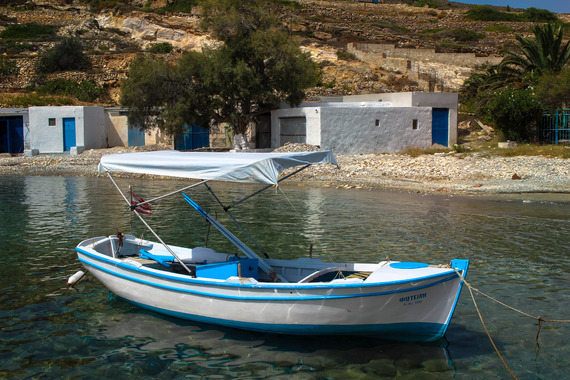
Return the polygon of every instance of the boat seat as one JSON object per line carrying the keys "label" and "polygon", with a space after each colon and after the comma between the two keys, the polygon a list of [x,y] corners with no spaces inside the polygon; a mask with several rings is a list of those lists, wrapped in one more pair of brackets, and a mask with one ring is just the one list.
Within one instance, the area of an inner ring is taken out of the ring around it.
{"label": "boat seat", "polygon": [[140,249],[139,253],[140,253],[139,257],[143,259],[153,260],[162,265],[169,268],[171,267],[171,263],[169,263],[169,261],[171,262],[173,258],[172,256],[155,255],[143,249]]}

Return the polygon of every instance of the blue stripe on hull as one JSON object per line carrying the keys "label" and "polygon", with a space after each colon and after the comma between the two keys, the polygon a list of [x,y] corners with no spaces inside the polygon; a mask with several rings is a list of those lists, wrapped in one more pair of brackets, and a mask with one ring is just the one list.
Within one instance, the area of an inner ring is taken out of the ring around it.
{"label": "blue stripe on hull", "polygon": [[432,323],[404,323],[382,324],[356,325],[314,325],[292,324],[265,324],[237,321],[206,317],[198,315],[167,310],[132,301],[121,297],[118,297],[132,304],[142,308],[163,314],[187,320],[210,324],[266,333],[297,335],[360,335],[371,336],[387,340],[410,341],[432,341],[442,338],[445,333],[447,326],[442,324]]}

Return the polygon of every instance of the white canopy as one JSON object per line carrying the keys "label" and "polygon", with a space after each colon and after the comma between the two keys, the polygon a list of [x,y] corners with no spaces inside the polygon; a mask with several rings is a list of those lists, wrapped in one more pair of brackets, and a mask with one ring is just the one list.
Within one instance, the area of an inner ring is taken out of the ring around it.
{"label": "white canopy", "polygon": [[208,152],[183,152],[172,150],[115,154],[102,156],[99,166],[99,172],[106,171],[125,172],[207,180],[273,184],[277,186],[279,173],[289,168],[307,164],[330,163],[338,166],[335,158],[331,151],[302,152],[294,153],[230,153]]}

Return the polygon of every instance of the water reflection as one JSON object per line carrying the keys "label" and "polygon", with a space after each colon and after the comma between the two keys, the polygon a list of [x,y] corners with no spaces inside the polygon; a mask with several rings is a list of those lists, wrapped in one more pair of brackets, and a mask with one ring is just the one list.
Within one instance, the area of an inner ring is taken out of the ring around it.
{"label": "water reflection", "polygon": [[[220,377],[371,378],[397,376],[448,378],[492,377],[501,378],[508,376],[489,344],[466,291],[461,298],[445,340],[430,344],[401,344],[361,338],[280,337],[197,324],[149,313],[115,298],[92,277],[80,283],[75,293],[64,288],[67,278],[80,268],[72,248],[83,238],[131,231],[127,206],[106,178],[26,177],[2,177],[0,181],[0,228],[2,268],[0,279],[0,372],[3,377],[44,377],[119,378],[131,377],[170,378]],[[454,258],[471,259],[469,279],[477,288],[518,308],[550,318],[567,319],[570,306],[570,229],[570,201],[558,198],[550,201],[522,198],[470,199],[376,191],[351,191],[321,188],[283,186],[283,192],[271,190],[231,210],[271,257],[295,258],[308,255],[310,244],[314,244],[314,256],[326,259],[377,262],[389,255],[394,260],[446,262]],[[562,378],[570,371],[568,325],[547,324],[540,335],[541,351],[533,351],[537,324],[481,297],[477,301],[498,347],[519,378]],[[186,245],[208,245],[228,253],[236,250],[215,231],[208,232],[208,223],[177,196],[153,205],[153,216],[146,218],[166,241]],[[145,198],[188,185],[183,181],[117,180],[125,192],[131,184]],[[257,187],[214,184],[214,189],[226,205],[230,204]],[[195,188],[187,193],[211,213],[220,208],[207,194]],[[247,240],[219,210],[219,219],[243,240]],[[132,226],[135,233],[152,238],[135,219]]]}

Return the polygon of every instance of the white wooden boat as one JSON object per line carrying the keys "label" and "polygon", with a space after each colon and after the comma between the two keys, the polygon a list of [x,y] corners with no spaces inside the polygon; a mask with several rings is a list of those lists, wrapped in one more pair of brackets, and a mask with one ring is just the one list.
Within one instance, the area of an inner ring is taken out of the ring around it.
{"label": "white wooden boat", "polygon": [[[87,270],[118,296],[140,307],[180,318],[262,332],[305,335],[336,334],[374,335],[387,339],[425,341],[438,339],[444,335],[452,317],[468,267],[468,260],[454,260],[445,265],[429,265],[424,263],[385,261],[377,263],[332,263],[313,258],[300,258],[296,260],[282,260],[261,258],[185,194],[184,198],[246,256],[239,256],[234,253],[221,253],[205,247],[188,248],[167,244],[158,237],[138,211],[143,202],[132,206],[127,195],[121,193],[131,209],[155,235],[157,241],[143,240],[131,235],[94,237],[82,242],[76,247],[79,259]],[[211,180],[266,183],[270,186],[277,185],[279,173],[288,168],[323,163],[337,164],[332,152],[278,153],[203,153],[166,151],[162,152],[129,153],[103,156],[99,170],[107,172],[114,183],[111,171],[121,171],[203,179],[190,187],[195,187]]]}

